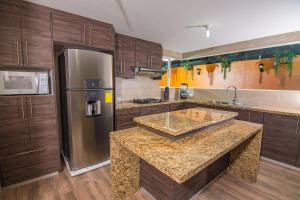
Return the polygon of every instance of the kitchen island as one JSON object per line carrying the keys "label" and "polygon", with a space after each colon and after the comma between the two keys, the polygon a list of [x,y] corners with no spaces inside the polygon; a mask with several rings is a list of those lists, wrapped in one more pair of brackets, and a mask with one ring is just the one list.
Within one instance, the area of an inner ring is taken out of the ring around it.
{"label": "kitchen island", "polygon": [[[189,109],[146,116],[134,120],[142,126],[122,130],[111,133],[110,137],[111,147],[112,175],[112,185],[113,199],[117,200],[124,199],[139,190],[141,186],[158,199],[188,199],[199,190],[228,168],[228,172],[252,182],[256,182],[257,170],[259,160],[262,132],[262,125],[230,119],[223,116],[226,112],[222,111],[222,121],[214,119],[220,111],[200,108]],[[153,129],[168,133],[177,133],[184,134],[181,129],[187,132],[193,132],[185,137],[177,140],[173,140],[156,133]],[[196,127],[190,125],[196,122],[203,125]],[[235,117],[234,113],[227,112],[228,116]],[[203,129],[204,124],[209,124],[210,126]],[[215,122],[215,126],[209,123],[211,121]],[[145,130],[145,125],[151,128]],[[151,127],[151,122],[155,123]]]}

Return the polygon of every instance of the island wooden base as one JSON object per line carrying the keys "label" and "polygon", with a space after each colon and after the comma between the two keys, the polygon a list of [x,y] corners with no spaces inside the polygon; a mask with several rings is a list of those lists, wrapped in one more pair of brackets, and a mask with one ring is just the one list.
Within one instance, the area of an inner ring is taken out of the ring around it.
{"label": "island wooden base", "polygon": [[229,164],[229,153],[228,153],[194,176],[185,182],[181,184],[179,184],[143,160],[141,160],[140,165],[140,182],[141,186],[145,189],[154,197],[159,200],[187,200],[191,198],[195,194],[205,186],[213,180],[221,173],[226,170]]}
{"label": "island wooden base", "polygon": [[[251,182],[256,182],[257,173],[257,169],[259,162],[260,150],[262,131],[260,130],[245,141],[240,144],[229,152],[224,152],[223,156],[208,167],[181,184],[176,183],[169,178],[169,179],[155,168],[143,161],[135,154],[123,146],[119,144],[111,137],[111,150],[112,194],[114,200],[122,200],[138,191],[140,189],[141,185],[153,195],[158,195],[159,191],[161,196],[156,196],[158,200],[188,199],[192,195],[208,183],[228,166],[228,159],[229,161],[229,173],[233,173],[233,174]],[[187,196],[180,195],[180,191]]]}

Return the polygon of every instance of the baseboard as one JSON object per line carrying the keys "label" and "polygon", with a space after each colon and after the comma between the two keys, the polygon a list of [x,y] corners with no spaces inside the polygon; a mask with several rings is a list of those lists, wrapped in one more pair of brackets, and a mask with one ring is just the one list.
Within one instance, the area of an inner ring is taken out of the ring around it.
{"label": "baseboard", "polygon": [[45,179],[55,176],[59,174],[58,172],[55,172],[45,175],[32,179],[18,183],[12,185],[6,186],[2,188],[3,190],[17,187],[28,184],[34,182],[44,179]]}
{"label": "baseboard", "polygon": [[272,160],[272,159],[261,156],[261,159],[272,163],[275,164],[276,164],[280,166],[282,166],[293,170],[298,171],[300,172],[300,168],[299,168],[295,166],[294,166],[284,163],[274,160]]}
{"label": "baseboard", "polygon": [[107,165],[111,164],[111,161],[109,160],[86,167],[81,169],[75,170],[70,170],[69,164],[67,160],[64,155],[62,156],[65,162],[67,168],[71,176],[76,176],[87,172],[90,171],[103,167]]}

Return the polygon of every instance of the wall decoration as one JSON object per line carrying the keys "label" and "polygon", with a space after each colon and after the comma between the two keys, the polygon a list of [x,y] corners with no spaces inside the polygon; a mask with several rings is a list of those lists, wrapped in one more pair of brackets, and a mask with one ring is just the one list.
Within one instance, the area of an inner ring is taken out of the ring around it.
{"label": "wall decoration", "polygon": [[227,71],[229,68],[231,72],[230,65],[231,67],[231,62],[232,62],[229,58],[225,57],[220,57],[221,63],[220,61],[221,67],[221,72],[223,73],[223,77],[225,81],[227,75]]}
{"label": "wall decoration", "polygon": [[206,64],[206,70],[208,74],[209,80],[210,78],[210,85],[213,85],[214,77],[214,73],[216,69],[218,66],[217,64]]}
{"label": "wall decoration", "polygon": [[[223,89],[230,85],[234,85],[241,89],[256,89],[279,90],[300,90],[300,42],[299,44],[295,44],[245,51],[205,57],[189,59],[188,62],[190,64],[185,66],[188,60],[178,61],[173,61],[171,65],[171,87],[180,87],[180,83],[187,82],[191,88],[195,88],[210,89],[214,88]],[[226,58],[231,61],[230,67],[227,67],[226,79],[224,79],[224,70],[222,74],[221,59],[219,58]],[[166,75],[164,75],[163,79],[160,83],[162,87],[165,87],[166,81]],[[277,60],[278,65],[276,69],[276,54],[280,55]],[[200,74],[199,76],[198,70],[200,68]],[[193,79],[193,75],[197,77]],[[189,78],[191,73],[192,78]],[[231,72],[229,73],[231,67]]]}

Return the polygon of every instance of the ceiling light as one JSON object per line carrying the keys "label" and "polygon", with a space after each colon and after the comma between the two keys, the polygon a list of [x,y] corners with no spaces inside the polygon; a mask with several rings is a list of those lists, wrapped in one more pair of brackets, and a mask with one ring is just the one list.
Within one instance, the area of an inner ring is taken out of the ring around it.
{"label": "ceiling light", "polygon": [[212,25],[210,24],[205,24],[203,25],[198,25],[190,26],[186,26],[186,28],[205,28],[206,30],[206,37],[209,38],[210,36],[210,30]]}

